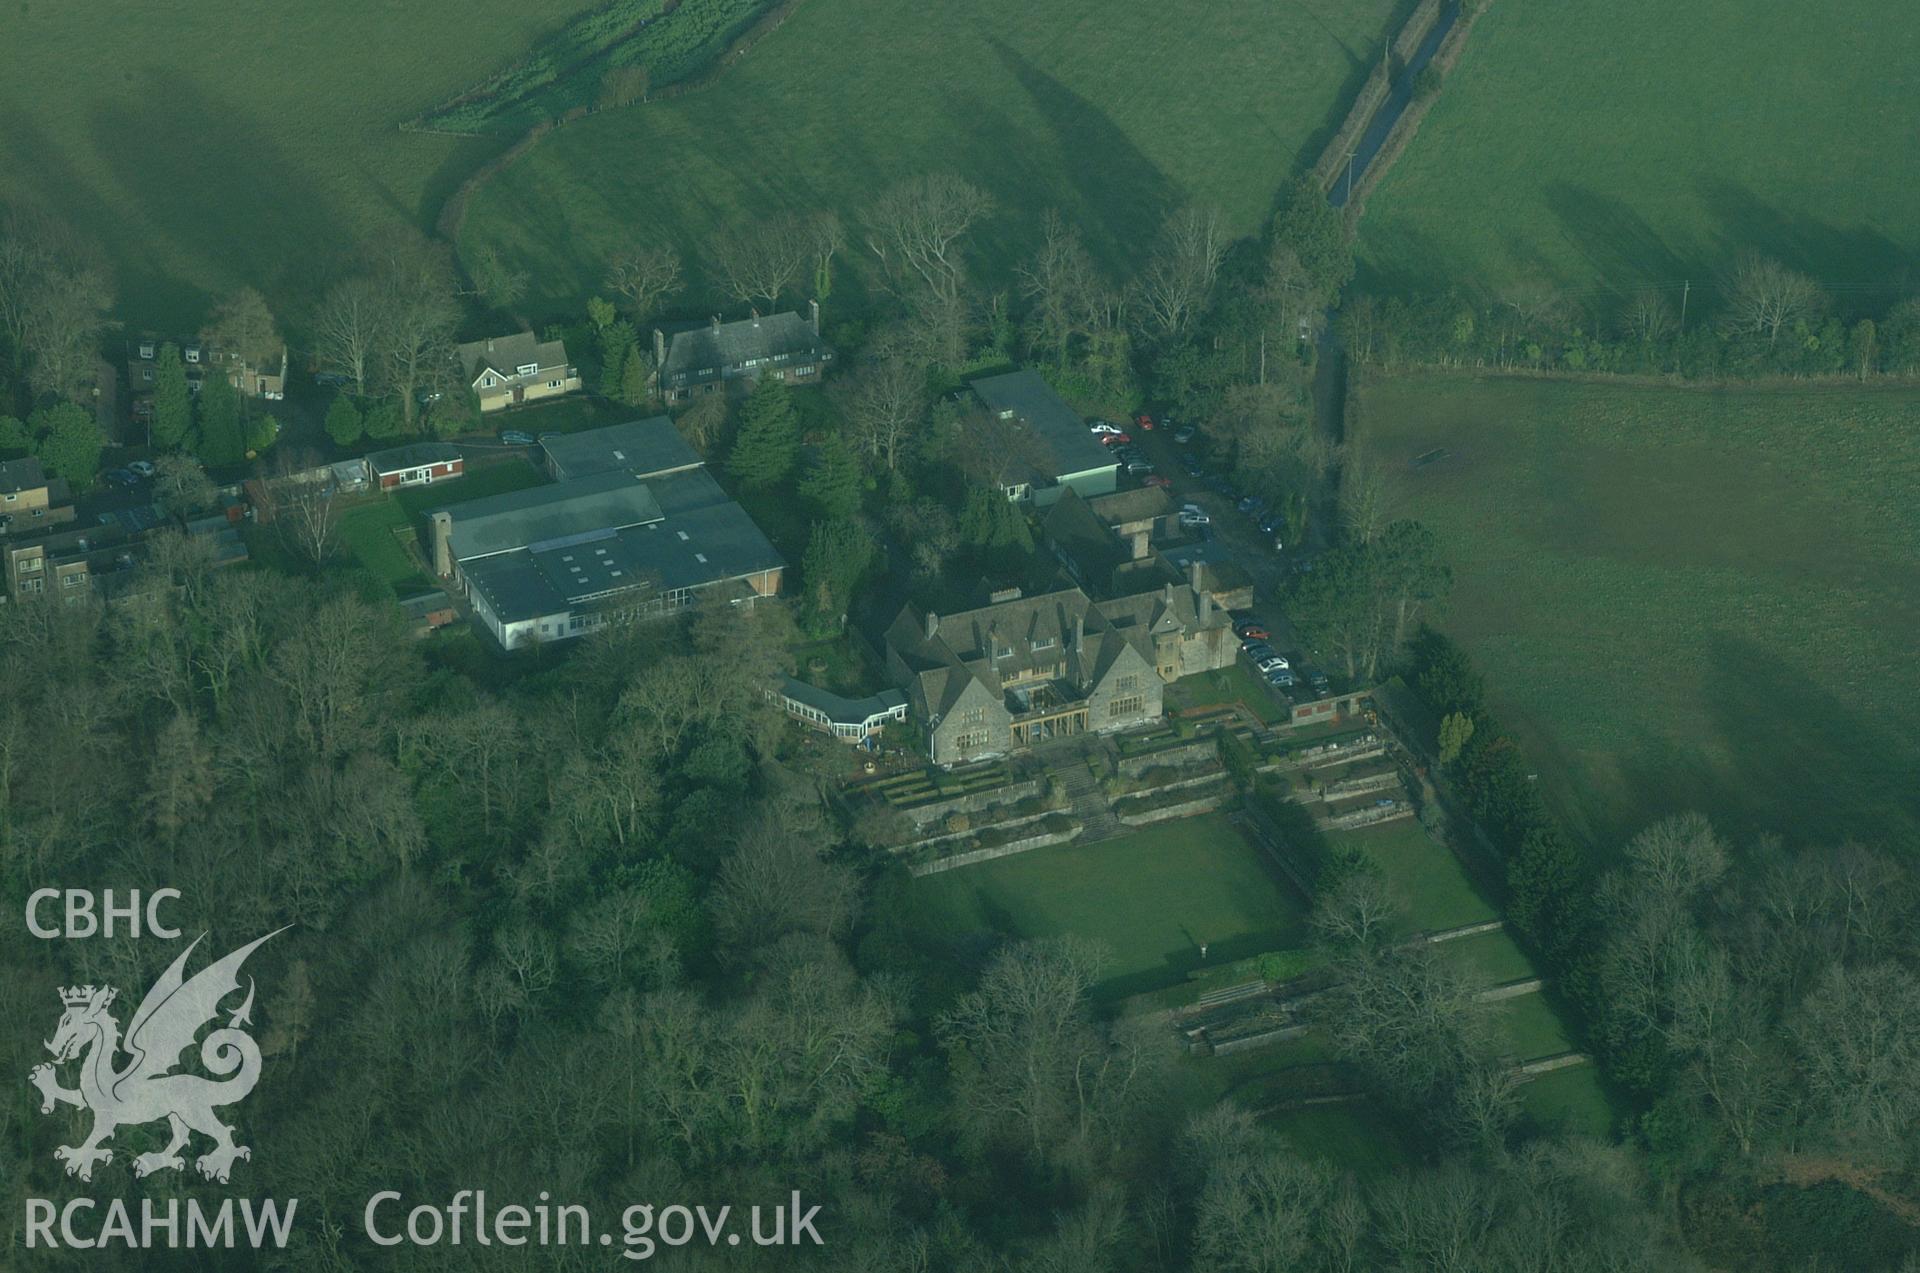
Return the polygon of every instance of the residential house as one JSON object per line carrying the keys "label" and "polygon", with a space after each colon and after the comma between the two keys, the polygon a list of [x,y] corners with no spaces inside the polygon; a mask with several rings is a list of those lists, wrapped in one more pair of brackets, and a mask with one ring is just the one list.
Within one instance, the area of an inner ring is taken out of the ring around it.
{"label": "residential house", "polygon": [[748,605],[779,593],[785,562],[742,508],[727,497],[703,466],[660,473],[613,469],[429,512],[430,550],[434,569],[469,599],[475,619],[506,649],[580,637],[616,619],[646,619],[677,613],[702,600]]}
{"label": "residential house", "polygon": [[455,356],[467,384],[475,394],[483,413],[561,396],[579,390],[583,385],[577,368],[570,364],[563,340],[540,341],[530,330],[458,345]]}
{"label": "residential house", "polygon": [[39,460],[32,456],[0,463],[0,535],[17,535],[37,532],[74,520],[75,513],[69,488],[64,479],[47,476]]}
{"label": "residential house", "polygon": [[450,444],[437,442],[421,442],[367,454],[365,461],[371,481],[382,492],[408,487],[430,485],[464,476],[464,458],[460,448]]}
{"label": "residential house", "polygon": [[890,688],[860,699],[849,699],[789,676],[784,678],[778,695],[787,714],[804,725],[852,745],[859,745],[882,734],[887,724],[905,724],[908,706],[906,695]]}
{"label": "residential house", "polygon": [[750,392],[762,376],[797,384],[818,383],[835,356],[822,340],[819,303],[814,300],[805,316],[791,311],[724,323],[716,315],[708,325],[671,333],[655,328],[656,393],[669,404],[686,403],[699,394]]}
{"label": "residential house", "polygon": [[153,532],[179,530],[213,539],[217,566],[243,560],[248,556],[243,538],[223,512],[185,523],[153,521],[140,530],[130,530],[128,520],[111,520],[95,525],[0,538],[8,596],[15,601],[57,597],[70,603],[89,597],[111,599],[125,594],[141,576],[136,568],[145,555]]}
{"label": "residential house", "polygon": [[1027,432],[1030,445],[1016,469],[1007,478],[1004,488],[1009,498],[1047,509],[1069,488],[1084,497],[1104,495],[1118,489],[1118,461],[1089,430],[1083,418],[1060,398],[1041,376],[1031,370],[1024,370],[970,381],[970,386],[985,409],[997,419],[1014,422]]}
{"label": "residential house", "polygon": [[658,416],[579,432],[546,434],[541,439],[548,474],[557,482],[618,470],[632,472],[644,477],[664,476],[701,467],[704,462],[666,416]]}
{"label": "residential house", "polygon": [[[186,371],[190,392],[198,393],[206,374],[213,370],[223,371],[234,388],[243,395],[274,401],[284,399],[287,380],[288,350],[283,344],[278,353],[256,363],[236,351],[226,350],[199,339],[175,342]],[[136,403],[156,388],[158,353],[164,341],[149,334],[129,343],[127,364],[129,385]]]}

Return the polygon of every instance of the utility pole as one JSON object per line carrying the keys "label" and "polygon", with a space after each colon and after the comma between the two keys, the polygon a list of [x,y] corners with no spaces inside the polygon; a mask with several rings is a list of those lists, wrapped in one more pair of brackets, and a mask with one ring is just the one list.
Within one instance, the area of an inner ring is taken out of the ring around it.
{"label": "utility pole", "polygon": [[1680,334],[1684,336],[1686,318],[1690,289],[1690,280],[1685,280],[1683,284],[1683,299],[1682,312],[1680,318]]}

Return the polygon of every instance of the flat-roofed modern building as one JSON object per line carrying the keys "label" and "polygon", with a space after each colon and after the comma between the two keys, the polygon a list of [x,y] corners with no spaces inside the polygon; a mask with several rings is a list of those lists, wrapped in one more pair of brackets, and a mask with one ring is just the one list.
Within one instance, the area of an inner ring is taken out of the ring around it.
{"label": "flat-roofed modern building", "polygon": [[549,475],[557,482],[613,471],[627,471],[642,477],[662,476],[702,467],[704,462],[669,419],[665,415],[572,433],[549,433],[540,438]]}
{"label": "flat-roofed modern building", "polygon": [[704,598],[746,605],[779,593],[785,562],[744,510],[698,465],[649,476],[617,468],[434,510],[428,517],[434,569],[468,597],[475,619],[507,649],[582,636],[615,619],[642,619],[673,614]]}
{"label": "flat-roofed modern building", "polygon": [[1118,462],[1089,430],[1083,418],[1065,403],[1036,371],[1024,370],[970,381],[970,386],[987,411],[998,419],[1016,422],[1031,434],[1033,445],[1026,475],[1009,480],[1005,489],[1012,500],[1031,501],[1037,508],[1047,508],[1068,488],[1087,498],[1116,491]]}

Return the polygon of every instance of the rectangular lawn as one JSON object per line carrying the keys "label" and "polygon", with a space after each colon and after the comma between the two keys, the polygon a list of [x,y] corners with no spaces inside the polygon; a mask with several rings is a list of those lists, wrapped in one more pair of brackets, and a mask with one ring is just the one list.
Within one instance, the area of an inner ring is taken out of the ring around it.
{"label": "rectangular lawn", "polygon": [[1396,901],[1406,910],[1406,931],[1437,931],[1497,918],[1496,909],[1480,894],[1466,870],[1450,850],[1430,837],[1417,820],[1408,818],[1376,826],[1327,833],[1331,845],[1361,850],[1382,868]]}
{"label": "rectangular lawn", "polygon": [[1051,847],[925,877],[918,882],[930,910],[955,931],[988,930],[1022,938],[1068,934],[1104,942],[1112,955],[1100,993],[1109,999],[1176,983],[1203,966],[1199,946],[1208,944],[1208,964],[1303,943],[1302,909],[1260,856],[1223,815],[1206,815],[1167,823],[1092,845]]}

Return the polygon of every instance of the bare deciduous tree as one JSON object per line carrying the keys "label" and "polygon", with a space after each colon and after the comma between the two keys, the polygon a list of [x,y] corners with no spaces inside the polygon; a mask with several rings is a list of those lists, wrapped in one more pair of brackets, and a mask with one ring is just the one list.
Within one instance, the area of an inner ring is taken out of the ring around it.
{"label": "bare deciduous tree", "polygon": [[351,379],[356,394],[367,394],[380,345],[383,299],[379,284],[370,277],[356,277],[341,281],[328,291],[315,316],[314,333],[318,358],[323,368]]}
{"label": "bare deciduous tree", "polygon": [[803,278],[816,243],[808,219],[792,213],[779,213],[723,231],[712,238],[710,248],[715,272],[727,293],[745,304],[763,300],[770,308],[776,305],[781,295]]}
{"label": "bare deciduous tree", "polygon": [[254,288],[246,287],[230,295],[217,306],[202,334],[204,339],[223,353],[237,355],[253,367],[265,366],[270,360],[276,363],[283,346],[277,324],[263,296]]}
{"label": "bare deciduous tree", "polygon": [[974,224],[991,211],[992,201],[986,193],[953,173],[939,173],[906,180],[887,191],[867,212],[865,242],[885,268],[897,291],[920,287],[951,303],[964,293],[966,273],[962,242]]}
{"label": "bare deciduous tree", "polygon": [[452,334],[458,318],[453,271],[444,251],[424,242],[402,241],[386,254],[377,275],[383,300],[377,331],[388,384],[399,398],[405,423],[411,432],[418,412],[418,392],[442,387],[451,372]]}
{"label": "bare deciduous tree", "polygon": [[1173,339],[1183,334],[1204,309],[1211,294],[1229,241],[1217,209],[1191,204],[1168,217],[1150,259],[1134,285],[1134,311],[1150,335]]}
{"label": "bare deciduous tree", "polygon": [[1774,259],[1749,254],[1738,263],[1726,288],[1729,325],[1736,331],[1767,335],[1770,344],[1776,343],[1781,330],[1816,314],[1824,306],[1825,298],[1819,287],[1810,277],[1792,270]]}
{"label": "bare deciduous tree", "polygon": [[928,402],[926,374],[904,357],[890,349],[835,382],[832,392],[849,422],[855,444],[888,472],[895,472],[907,440],[924,419]]}
{"label": "bare deciduous tree", "polygon": [[1629,338],[1645,344],[1658,343],[1673,331],[1675,320],[1671,305],[1661,293],[1648,289],[1639,292],[1630,300],[1621,317],[1622,327]]}
{"label": "bare deciduous tree", "polygon": [[270,499],[272,521],[295,554],[317,567],[331,558],[336,542],[339,520],[337,487],[314,453],[298,456],[283,452],[277,463],[275,477],[266,484]]}
{"label": "bare deciduous tree", "polygon": [[635,323],[641,323],[652,317],[663,302],[680,291],[684,285],[681,257],[677,250],[665,243],[630,245],[612,258],[607,269],[604,286],[622,298],[624,310]]}

